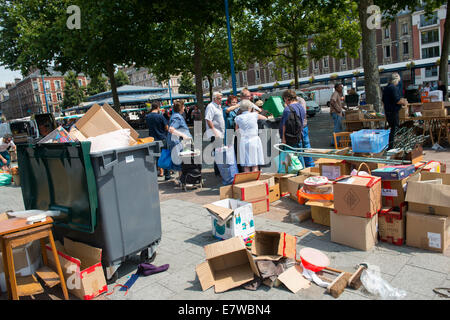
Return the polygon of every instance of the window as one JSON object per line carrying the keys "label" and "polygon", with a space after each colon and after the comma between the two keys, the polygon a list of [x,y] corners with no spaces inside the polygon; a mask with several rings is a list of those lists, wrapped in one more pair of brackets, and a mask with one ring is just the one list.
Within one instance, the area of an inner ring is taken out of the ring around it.
{"label": "window", "polygon": [[57,90],[61,90],[61,82],[58,80],[57,80],[54,82],[55,86],[56,91]]}
{"label": "window", "polygon": [[57,99],[58,101],[62,101],[62,94],[58,92],[57,95]]}
{"label": "window", "polygon": [[409,32],[409,27],[408,23],[403,23],[402,26],[402,33],[403,35],[407,35]]}
{"label": "window", "polygon": [[438,70],[437,66],[432,66],[434,67],[426,67],[425,70],[425,77],[429,78],[432,77],[437,77],[438,75]]}
{"label": "window", "polygon": [[385,39],[389,39],[390,37],[390,32],[389,28],[385,28],[384,31],[384,37]]}
{"label": "window", "polygon": [[260,71],[258,70],[256,70],[255,73],[256,80],[260,80]]}
{"label": "window", "polygon": [[407,42],[403,42],[403,53],[404,55],[408,55],[409,53],[409,43]]}
{"label": "window", "polygon": [[35,100],[37,103],[41,103],[41,99],[39,94],[36,94],[35,96]]}
{"label": "window", "polygon": [[247,82],[247,73],[246,72],[242,72],[243,80],[244,83]]}
{"label": "window", "polygon": [[206,80],[204,82],[204,88],[207,89],[209,88],[209,82],[210,81]]}
{"label": "window", "polygon": [[422,14],[420,17],[420,27],[424,27],[437,24],[438,20],[437,12],[438,11],[434,12],[432,16],[428,19],[427,18],[425,14]]}
{"label": "window", "polygon": [[47,96],[47,100],[48,102],[52,102],[51,94],[49,94],[45,95]]}
{"label": "window", "polygon": [[341,61],[341,65],[346,65],[346,58],[342,58]]}
{"label": "window", "polygon": [[435,57],[439,57],[440,55],[439,51],[439,46],[434,46],[436,47],[423,48],[422,51],[422,59],[430,58]]}
{"label": "window", "polygon": [[314,61],[314,68],[317,69],[319,68],[319,62],[318,61]]}
{"label": "window", "polygon": [[327,58],[326,56],[323,60],[323,64],[324,68],[328,68],[329,60],[328,56]]}
{"label": "window", "polygon": [[223,78],[219,77],[217,79],[217,86],[220,87],[222,86],[222,79]]}
{"label": "window", "polygon": [[390,58],[391,56],[391,52],[390,48],[391,50],[390,46],[385,46],[385,58]]}
{"label": "window", "polygon": [[33,82],[33,90],[37,91],[38,89],[39,91],[39,86],[38,82],[34,81]]}
{"label": "window", "polygon": [[270,68],[269,70],[269,74],[270,78],[273,78],[274,77],[274,73],[273,68]]}
{"label": "window", "polygon": [[50,81],[45,81],[45,88],[46,90],[50,90]]}
{"label": "window", "polygon": [[436,30],[433,30],[421,32],[421,42],[422,44],[426,44],[435,42],[439,42],[439,33],[438,29],[434,29]]}
{"label": "window", "polygon": [[80,79],[78,79],[78,84],[81,88],[82,84],[82,80]]}

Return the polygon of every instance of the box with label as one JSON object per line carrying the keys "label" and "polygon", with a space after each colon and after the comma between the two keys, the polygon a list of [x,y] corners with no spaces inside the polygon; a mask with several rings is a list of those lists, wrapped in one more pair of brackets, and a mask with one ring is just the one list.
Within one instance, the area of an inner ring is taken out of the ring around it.
{"label": "box with label", "polygon": [[296,259],[296,252],[297,238],[283,232],[256,231],[251,250],[253,255],[257,256],[254,260],[278,260],[283,257],[287,257],[292,259]]}
{"label": "box with label", "polygon": [[379,214],[378,221],[378,230],[381,241],[401,246],[405,243],[406,223],[406,205],[404,202],[398,211],[391,208],[382,208]]}
{"label": "box with label", "polygon": [[391,207],[398,208],[402,203],[406,201],[406,197],[408,182],[417,181],[421,178],[419,174],[414,174],[402,180],[386,180],[382,181],[382,205],[386,207]]}
{"label": "box with label", "polygon": [[450,174],[431,172],[422,172],[420,174],[420,179],[417,181],[409,182],[407,187],[406,200],[408,203],[408,211],[437,215],[450,216]]}
{"label": "box with label", "polygon": [[447,117],[448,113],[447,109],[436,109],[432,110],[425,110],[422,112],[422,116],[425,117]]}
{"label": "box with label", "polygon": [[320,175],[326,177],[330,180],[334,180],[342,176],[351,174],[351,165],[344,160],[332,159],[320,159],[315,163],[319,165]]}
{"label": "box with label", "polygon": [[276,201],[280,199],[281,195],[280,189],[280,185],[279,184],[275,184],[275,185],[269,187],[269,203],[275,202]]}
{"label": "box with label", "polygon": [[420,248],[437,252],[443,253],[449,245],[450,239],[450,217],[432,215],[413,212],[408,210],[406,220],[406,244],[409,246]]}
{"label": "box with label", "polygon": [[330,226],[330,210],[334,210],[334,206],[333,202],[329,201],[317,201],[311,200],[305,203],[309,206],[311,207],[311,214],[312,222],[323,225],[328,226]]}
{"label": "box with label", "polygon": [[207,209],[211,216],[212,232],[213,236],[223,240],[235,237],[241,237],[242,239],[246,239],[254,235],[255,229],[252,204],[234,199],[226,199],[202,206]]}
{"label": "box with label", "polygon": [[436,102],[429,102],[423,103],[423,110],[431,110],[444,109],[444,103],[443,101],[440,101]]}
{"label": "box with label", "polygon": [[377,242],[377,232],[378,216],[377,214],[370,218],[365,218],[354,216],[339,215],[330,210],[330,217],[331,241],[337,243],[365,251],[370,250],[374,247]]}
{"label": "box with label", "polygon": [[382,168],[371,171],[373,176],[377,176],[382,178],[382,180],[400,180],[405,178],[409,176],[415,172],[415,166],[413,165],[398,165],[394,166],[386,166]]}
{"label": "box with label", "polygon": [[338,179],[333,183],[334,201],[334,212],[340,215],[356,216],[369,218],[376,214],[381,208],[381,178],[372,176],[345,176]]}

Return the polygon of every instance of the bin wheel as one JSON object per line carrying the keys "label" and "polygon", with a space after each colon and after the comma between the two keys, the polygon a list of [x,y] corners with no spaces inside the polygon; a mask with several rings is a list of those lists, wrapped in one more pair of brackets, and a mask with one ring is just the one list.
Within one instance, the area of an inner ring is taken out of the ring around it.
{"label": "bin wheel", "polygon": [[156,250],[150,258],[148,255],[148,249],[145,249],[141,251],[140,256],[140,263],[149,263],[153,262],[156,257]]}

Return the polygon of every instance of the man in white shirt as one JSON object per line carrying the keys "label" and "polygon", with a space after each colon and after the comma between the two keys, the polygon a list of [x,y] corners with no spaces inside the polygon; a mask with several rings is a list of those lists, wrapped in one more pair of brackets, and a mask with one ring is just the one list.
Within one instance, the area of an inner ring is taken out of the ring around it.
{"label": "man in white shirt", "polygon": [[[223,140],[225,133],[225,122],[221,105],[222,98],[222,94],[219,92],[213,92],[213,100],[207,107],[205,111],[206,133],[207,139],[210,139],[211,143],[214,143],[214,148],[218,148],[223,144]],[[219,177],[220,173],[216,163],[214,161],[214,167],[215,175]]]}
{"label": "man in white shirt", "polygon": [[10,134],[6,134],[0,141],[0,163],[2,170],[7,171],[9,170],[10,161],[10,157],[8,149],[10,147],[12,147],[12,151],[16,151],[16,146],[12,140],[12,136]]}

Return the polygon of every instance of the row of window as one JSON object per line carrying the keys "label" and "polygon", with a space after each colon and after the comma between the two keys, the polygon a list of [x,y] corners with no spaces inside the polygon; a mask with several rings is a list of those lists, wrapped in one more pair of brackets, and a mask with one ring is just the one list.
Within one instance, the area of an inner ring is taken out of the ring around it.
{"label": "row of window", "polygon": [[[61,93],[57,93],[56,96],[56,101],[53,101],[52,99],[52,95],[50,94],[46,94],[47,100],[47,102],[59,102],[63,100],[62,98],[62,94]],[[40,94],[36,94],[35,97],[35,101],[38,103],[42,103],[41,99],[41,95]]]}
{"label": "row of window", "polygon": [[[59,80],[54,80],[54,87],[56,91],[62,90],[61,89],[61,81]],[[33,90],[38,91],[39,89],[39,85],[37,81],[33,81]],[[45,88],[46,90],[50,90],[50,82],[49,80],[45,80],[44,82],[45,84]],[[78,85],[81,87],[83,84],[81,79],[78,79]]]}

